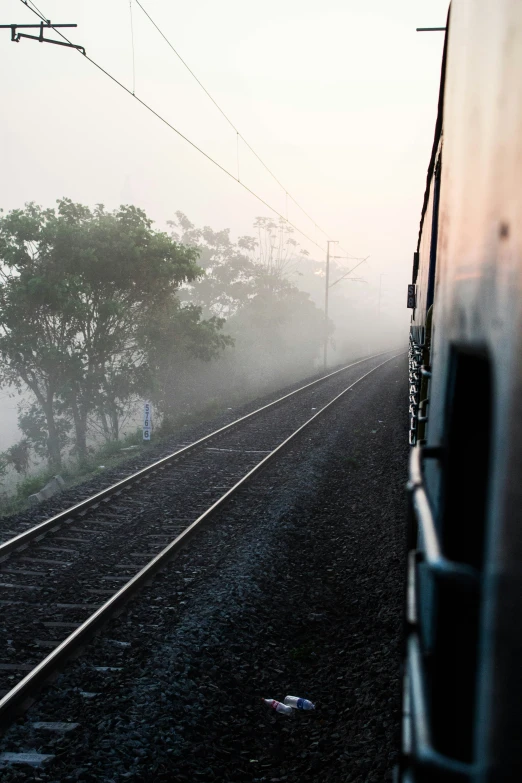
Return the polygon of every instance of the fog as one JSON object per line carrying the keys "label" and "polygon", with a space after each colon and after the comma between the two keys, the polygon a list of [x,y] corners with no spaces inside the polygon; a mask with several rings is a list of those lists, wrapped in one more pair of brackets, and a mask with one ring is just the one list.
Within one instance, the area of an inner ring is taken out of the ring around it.
{"label": "fog", "polygon": [[[406,343],[408,318],[405,302],[435,121],[443,40],[442,33],[418,34],[414,27],[445,24],[448,0],[374,0],[266,1],[261,5],[237,0],[173,3],[168,0],[145,0],[141,3],[243,136],[237,134],[133,1],[131,27],[129,1],[45,0],[37,7],[55,23],[78,23],[67,35],[70,39],[232,175],[224,173],[75,50],[26,40],[13,44],[7,29],[0,38],[4,121],[0,129],[3,158],[0,205],[5,215],[31,201],[47,210],[64,197],[92,208],[101,203],[110,212],[127,203],[143,209],[155,229],[184,242],[175,213],[184,212],[194,229],[227,232],[230,248],[214,252],[202,235],[194,242],[209,281],[235,257],[237,264],[254,264],[231,281],[236,290],[255,277],[259,288],[227,303],[198,280],[183,284],[177,295],[183,304],[201,307],[202,319],[223,318],[219,333],[232,339],[211,358],[178,352],[176,363],[165,362],[154,392],[165,416],[240,402],[322,369],[323,355],[326,240],[331,239],[329,306],[329,366]],[[0,452],[20,440],[16,406],[33,398],[26,390],[20,398],[5,375],[0,393]],[[22,2],[3,3],[3,23],[37,23],[37,19]],[[282,188],[249,150],[245,138],[282,184]],[[275,227],[259,233],[259,216]],[[273,274],[292,289],[273,288]],[[356,264],[350,280],[339,280]],[[271,260],[262,242],[272,243]]]}

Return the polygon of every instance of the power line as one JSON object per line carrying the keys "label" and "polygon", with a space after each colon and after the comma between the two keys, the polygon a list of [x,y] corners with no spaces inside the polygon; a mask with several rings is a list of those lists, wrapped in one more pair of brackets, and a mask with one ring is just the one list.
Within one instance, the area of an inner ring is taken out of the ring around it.
{"label": "power line", "polygon": [[154,27],[195,80],[235,132],[265,169],[286,194],[312,223],[327,237],[328,233],[322,229],[306,210],[303,208],[284,186],[277,177],[240,132],[236,126],[206,88],[155,22],[139,0],[135,0],[138,5]]}
{"label": "power line", "polygon": [[[288,219],[288,198],[290,198],[314,225],[320,231],[328,237],[328,233],[322,229],[287,190],[255,151],[184,60],[141,4],[140,0],[134,0],[182,63],[197,82],[236,133],[237,145],[237,177],[212,158],[178,130],[135,94],[134,42],[132,30],[133,58],[133,88],[132,92],[101,66],[84,53],[88,60],[129,94],[137,100],[146,108],[171,129],[230,177],[237,181],[240,185],[269,209],[277,215],[314,245],[325,253],[325,249]],[[248,148],[270,174],[285,193],[286,209],[286,217],[259,196],[239,179],[239,139],[241,139]],[[42,20],[48,21],[32,0],[22,0],[20,1]],[[346,249],[339,245],[340,249],[349,257],[353,258]],[[64,34],[56,30],[63,39],[70,43]],[[131,28],[132,26],[132,13],[131,0],[129,0],[131,11]]]}
{"label": "power line", "polygon": [[[25,5],[42,20],[44,21],[48,21],[31,0],[21,0],[21,2]],[[64,37],[65,39],[65,36],[61,36]]]}
{"label": "power line", "polygon": [[363,263],[370,257],[368,256],[365,258],[360,260],[360,262],[347,272],[343,274],[343,276],[339,278],[333,283],[328,287],[332,287],[339,282],[344,279]]}
{"label": "power line", "polygon": [[[286,201],[286,212],[288,217],[288,198],[290,198],[294,203],[313,224],[315,228],[322,232],[326,237],[330,235],[324,230],[289,192],[241,133],[233,122],[213,97],[156,23],[139,0],[135,0],[137,4],[164,40],[215,106],[236,133],[238,139],[241,138],[245,145],[277,183],[285,193]],[[339,245],[340,249],[348,255],[348,251]]]}
{"label": "power line", "polygon": [[133,21],[132,4],[132,0],[129,0],[130,25],[131,34],[132,56],[132,66],[133,84],[133,88],[132,93],[135,94],[135,60],[134,37]]}
{"label": "power line", "polygon": [[[297,226],[286,218],[275,208],[271,205],[228,170],[192,141],[180,131],[148,104],[140,98],[109,72],[90,57],[85,54],[83,56],[105,75],[132,97],[170,129],[231,178],[264,205],[310,242],[324,252],[324,248],[315,241]],[[41,19],[47,21],[43,14],[31,0],[19,0]],[[69,39],[62,33],[51,25],[52,28],[65,40],[70,43]]]}
{"label": "power line", "polygon": [[[316,228],[326,236],[330,236],[312,217],[291,194],[284,186],[270,168],[263,160],[241,133],[235,124],[217,102],[176,49],[147,11],[139,0],[135,0],[136,4],[138,5],[154,27],[208,97],[236,133],[237,140],[241,139],[246,146],[284,192],[285,192],[287,221],[288,219],[288,198],[290,198],[293,202],[313,224]],[[348,251],[339,245],[340,249],[348,255]],[[238,162],[238,172],[239,170],[239,160]]]}

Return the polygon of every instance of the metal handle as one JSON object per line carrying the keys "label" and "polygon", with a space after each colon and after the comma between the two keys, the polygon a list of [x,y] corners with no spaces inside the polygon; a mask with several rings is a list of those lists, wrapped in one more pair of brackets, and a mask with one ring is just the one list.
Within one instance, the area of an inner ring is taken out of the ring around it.
{"label": "metal handle", "polygon": [[[434,746],[431,729],[428,697],[424,675],[423,656],[419,631],[419,622],[417,600],[417,567],[421,562],[434,579],[453,580],[462,589],[476,589],[479,584],[479,572],[467,564],[451,561],[444,555],[427,493],[424,485],[423,458],[440,459],[444,452],[442,447],[422,447],[415,445],[411,451],[407,489],[411,498],[411,510],[409,540],[407,606],[407,646],[405,680],[403,700],[403,723],[402,760],[400,766],[403,771],[402,781],[425,781],[431,783],[472,783],[476,778],[476,769],[474,765],[454,759],[439,752]],[[421,538],[421,546],[416,549],[415,532]]]}
{"label": "metal handle", "polygon": [[407,486],[411,493],[413,510],[418,522],[424,546],[420,554],[428,568],[435,576],[450,579],[455,579],[473,586],[478,586],[480,575],[477,569],[464,563],[460,563],[450,560],[443,554],[430,505],[423,481],[422,465],[423,451],[430,457],[440,456],[440,450],[436,451],[421,448],[418,444],[412,449],[410,457],[410,480]]}

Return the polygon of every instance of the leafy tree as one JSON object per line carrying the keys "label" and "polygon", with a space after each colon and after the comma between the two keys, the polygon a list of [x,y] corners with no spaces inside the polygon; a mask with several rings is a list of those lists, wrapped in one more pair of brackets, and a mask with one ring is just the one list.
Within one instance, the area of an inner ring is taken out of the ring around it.
{"label": "leafy tree", "polygon": [[[53,468],[53,464],[49,458],[49,452],[48,443],[49,439],[46,416],[37,402],[20,404],[18,410],[18,425],[26,441],[37,456],[43,459],[47,458]],[[70,442],[71,423],[63,413],[63,405],[56,399],[54,414],[54,423],[57,441],[59,455]]]}
{"label": "leafy tree", "polygon": [[205,267],[206,276],[183,288],[179,296],[203,307],[205,313],[216,313],[226,319],[225,331],[235,339],[235,355],[227,357],[231,376],[243,387],[250,382],[274,382],[312,367],[323,341],[324,329],[324,316],[307,294],[299,290],[291,280],[301,273],[297,266],[308,253],[300,248],[292,235],[292,231],[283,220],[277,223],[266,217],[257,217],[254,226],[256,236],[241,236],[237,243],[233,243],[228,230],[214,231],[208,227],[197,229],[182,212],[176,212],[176,220],[170,222],[173,238],[186,244],[195,244],[200,252],[200,264]]}
{"label": "leafy tree", "polygon": [[217,358],[226,347],[234,344],[232,337],[223,333],[224,320],[213,316],[205,320],[201,320],[201,308],[194,305],[186,305],[182,307],[178,301],[173,300],[168,307],[162,307],[152,310],[141,336],[142,343],[146,349],[153,386],[152,396],[157,408],[164,412],[170,409],[172,400],[177,400],[190,387],[190,376],[195,360],[200,364]]}
{"label": "leafy tree", "polygon": [[198,262],[206,274],[190,285],[184,287],[182,293],[183,299],[202,308],[203,314],[226,318],[230,317],[254,295],[256,266],[251,256],[255,249],[255,239],[251,237],[242,237],[236,245],[230,238],[230,230],[215,231],[207,226],[197,229],[182,212],[177,211],[175,220],[167,222],[172,229],[171,236],[177,242],[197,248],[199,255]]}
{"label": "leafy tree", "polygon": [[0,454],[0,479],[5,477],[10,466],[19,474],[26,474],[29,469],[30,463],[30,444],[28,440],[24,438],[10,447]]}
{"label": "leafy tree", "polygon": [[0,461],[2,465],[7,466],[11,465],[17,473],[25,473],[28,471],[30,462],[30,445],[28,439],[23,439],[9,448],[0,455]]}
{"label": "leafy tree", "polygon": [[281,218],[278,223],[267,217],[257,217],[253,225],[257,236],[241,236],[235,244],[230,238],[230,229],[215,231],[207,226],[197,229],[182,212],[177,211],[175,220],[167,222],[172,230],[171,236],[177,241],[197,247],[199,254],[199,264],[205,269],[205,276],[182,289],[183,298],[202,307],[203,311],[228,319],[250,303],[261,292],[271,291],[276,298],[282,282],[287,286],[289,278],[301,274],[297,268],[298,260],[309,255],[307,251],[301,248],[293,237],[293,229]]}
{"label": "leafy tree", "polygon": [[50,240],[42,230],[45,224],[53,221],[53,212],[28,204],[25,210],[16,210],[0,220],[0,370],[3,380],[20,388],[24,386],[30,389],[36,398],[45,419],[47,433],[46,444],[50,463],[59,466],[61,459],[58,434],[55,417],[55,401],[66,377],[69,358],[68,349],[74,339],[75,327],[69,318],[70,312],[64,312],[65,287],[61,279],[49,279],[45,269],[48,260]]}
{"label": "leafy tree", "polygon": [[[0,218],[0,379],[32,390],[45,421],[47,459],[53,466],[61,463],[60,431],[56,420],[60,412],[73,423],[75,448],[80,460],[87,456],[87,431],[89,416],[99,416],[109,436],[119,437],[118,419],[130,397],[146,393],[152,382],[149,354],[151,349],[150,324],[162,317],[179,337],[187,327],[186,349],[204,352],[206,343],[212,346],[222,323],[215,319],[202,323],[200,310],[185,313],[176,298],[180,287],[194,282],[203,272],[197,265],[198,249],[175,242],[165,233],[153,230],[151,221],[138,207],[124,206],[110,213],[100,203],[94,210],[62,198],[55,209],[44,210],[33,203]],[[172,354],[178,347],[171,343]]]}
{"label": "leafy tree", "polygon": [[259,276],[257,283],[258,294],[247,306],[236,313],[228,322],[228,329],[236,342],[238,354],[243,354],[243,361],[249,362],[249,357],[256,354],[256,362],[265,378],[272,375],[275,379],[283,373],[289,376],[302,372],[306,368],[311,369],[322,345],[324,332],[324,313],[316,307],[308,295],[284,278],[272,275]]}
{"label": "leafy tree", "polygon": [[268,276],[276,278],[288,278],[295,274],[299,274],[297,267],[298,258],[309,255],[308,251],[300,247],[293,237],[294,229],[280,217],[277,224],[270,218],[259,216],[255,219],[254,227],[257,231],[257,241],[253,250],[257,255],[257,261],[264,269]]}

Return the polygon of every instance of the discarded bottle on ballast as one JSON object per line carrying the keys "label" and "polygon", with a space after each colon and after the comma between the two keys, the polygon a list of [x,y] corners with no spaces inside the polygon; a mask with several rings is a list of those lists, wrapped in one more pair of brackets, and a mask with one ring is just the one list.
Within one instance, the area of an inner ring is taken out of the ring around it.
{"label": "discarded bottle on ballast", "polygon": [[292,714],[292,708],[274,699],[262,699],[265,703],[277,712],[288,715]]}
{"label": "discarded bottle on ballast", "polygon": [[284,700],[284,704],[292,708],[300,710],[314,710],[315,706],[312,702],[306,699],[298,697],[292,696],[286,696]]}

